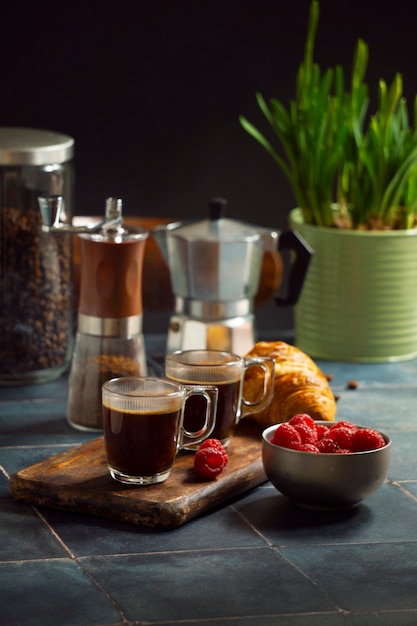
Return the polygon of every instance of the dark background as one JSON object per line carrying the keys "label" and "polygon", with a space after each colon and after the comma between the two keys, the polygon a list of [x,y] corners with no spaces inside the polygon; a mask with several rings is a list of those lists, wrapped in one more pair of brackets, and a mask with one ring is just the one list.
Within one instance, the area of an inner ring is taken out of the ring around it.
{"label": "dark background", "polygon": [[[256,90],[268,97],[275,97],[286,104],[294,94],[295,73],[302,57],[310,0],[277,1],[266,0],[99,1],[70,2],[25,2],[3,3],[1,11],[1,77],[0,124],[43,128],[66,133],[75,138],[76,215],[102,214],[107,195],[122,197],[127,215],[204,218],[208,198],[221,194],[229,200],[228,216],[276,228],[285,228],[287,215],[294,203],[293,195],[282,173],[258,144],[239,126],[238,115],[242,113],[257,125],[266,129],[255,100]],[[394,3],[381,3],[370,0],[322,0],[315,58],[323,69],[339,62],[349,73],[355,42],[361,36],[370,46],[368,77],[374,99],[379,77],[390,82],[397,70],[403,74],[405,95],[410,104],[417,90],[417,30],[415,0],[398,0]],[[259,324],[270,329],[291,326],[291,312],[280,311],[271,303],[258,309]]]}

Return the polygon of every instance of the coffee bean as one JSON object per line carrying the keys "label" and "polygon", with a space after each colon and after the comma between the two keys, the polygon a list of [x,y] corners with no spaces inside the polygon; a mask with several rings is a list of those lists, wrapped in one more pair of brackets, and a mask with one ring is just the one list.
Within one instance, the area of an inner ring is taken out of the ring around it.
{"label": "coffee bean", "polygon": [[47,370],[61,372],[67,368],[71,357],[73,330],[72,307],[72,240],[70,236],[59,233],[43,233],[41,227],[41,216],[39,211],[32,209],[27,210],[5,207],[0,213],[0,382],[23,381],[27,378],[45,377]]}

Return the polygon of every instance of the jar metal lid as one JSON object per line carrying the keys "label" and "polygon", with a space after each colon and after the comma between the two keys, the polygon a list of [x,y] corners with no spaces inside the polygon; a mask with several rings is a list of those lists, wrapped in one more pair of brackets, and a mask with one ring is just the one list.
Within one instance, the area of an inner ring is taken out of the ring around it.
{"label": "jar metal lid", "polygon": [[21,165],[31,165],[36,166],[57,164],[65,162],[69,160],[73,157],[74,149],[74,139],[67,135],[45,130],[17,127],[0,127],[0,166]]}

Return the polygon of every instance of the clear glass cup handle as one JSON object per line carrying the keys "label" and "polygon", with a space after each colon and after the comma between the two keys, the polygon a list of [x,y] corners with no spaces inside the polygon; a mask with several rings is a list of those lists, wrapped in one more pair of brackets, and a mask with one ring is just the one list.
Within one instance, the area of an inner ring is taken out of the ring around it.
{"label": "clear glass cup handle", "polygon": [[214,386],[208,386],[184,385],[186,392],[186,398],[182,410],[182,424],[184,424],[184,416],[187,402],[189,398],[196,395],[202,396],[206,399],[206,404],[204,422],[201,428],[197,431],[188,431],[182,425],[180,441],[180,449],[192,443],[195,444],[201,442],[211,434],[215,425],[218,394],[218,389]]}
{"label": "clear glass cup handle", "polygon": [[260,367],[263,371],[263,386],[262,393],[259,398],[253,401],[249,401],[242,396],[242,400],[241,417],[263,410],[271,401],[273,396],[275,376],[275,362],[273,358],[267,357],[244,357],[244,369],[245,373],[250,367]]}

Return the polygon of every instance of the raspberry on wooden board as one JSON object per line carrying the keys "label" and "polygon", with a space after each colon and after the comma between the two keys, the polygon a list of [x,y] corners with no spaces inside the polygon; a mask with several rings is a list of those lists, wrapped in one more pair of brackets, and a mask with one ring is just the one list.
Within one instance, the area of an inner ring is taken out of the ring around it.
{"label": "raspberry on wooden board", "polygon": [[228,462],[228,456],[226,451],[220,441],[211,439],[213,440],[206,440],[201,444],[194,457],[194,468],[197,474],[202,478],[212,480],[216,478],[224,469]]}
{"label": "raspberry on wooden board", "polygon": [[222,451],[222,452],[226,452],[226,451],[220,440],[212,438],[211,438],[204,440],[199,446],[199,450],[209,447],[215,448]]}

